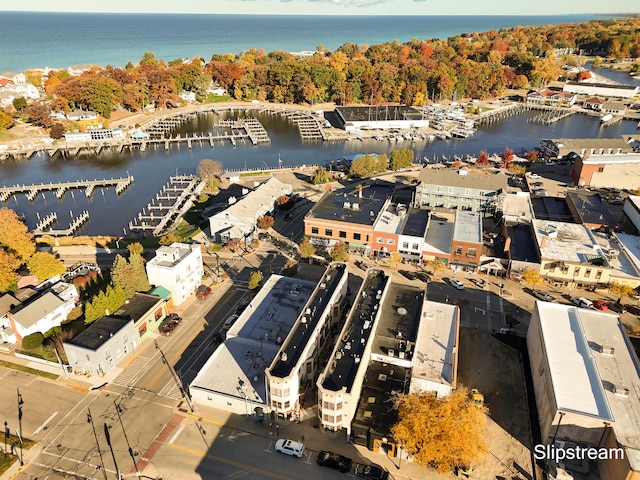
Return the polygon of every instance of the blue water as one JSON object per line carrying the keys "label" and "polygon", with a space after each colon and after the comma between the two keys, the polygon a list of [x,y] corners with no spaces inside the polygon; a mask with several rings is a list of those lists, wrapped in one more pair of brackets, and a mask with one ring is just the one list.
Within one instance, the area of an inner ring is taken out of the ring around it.
{"label": "blue water", "polygon": [[275,50],[293,51],[314,50],[319,45],[332,50],[347,42],[368,45],[398,40],[403,43],[412,39],[445,38],[462,33],[480,32],[518,26],[576,23],[606,17],[602,15],[477,16],[303,16],[132,14],[46,13],[0,12],[0,72],[9,71],[19,72],[31,68],[65,68],[71,65],[85,63],[101,65],[124,66],[128,61],[137,62],[147,50],[166,61],[198,55],[208,61],[214,53],[239,53],[251,48],[262,48],[267,52]]}

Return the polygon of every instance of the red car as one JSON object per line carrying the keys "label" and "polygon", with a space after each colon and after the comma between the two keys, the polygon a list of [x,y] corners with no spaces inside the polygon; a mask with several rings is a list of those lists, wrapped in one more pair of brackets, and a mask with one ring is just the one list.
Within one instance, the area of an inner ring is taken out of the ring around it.
{"label": "red car", "polygon": [[203,299],[207,297],[211,292],[211,288],[204,285],[200,285],[196,291],[196,295],[198,299]]}
{"label": "red car", "polygon": [[605,311],[609,309],[607,305],[604,301],[600,300],[597,300],[593,301],[593,307],[596,309],[600,310]]}

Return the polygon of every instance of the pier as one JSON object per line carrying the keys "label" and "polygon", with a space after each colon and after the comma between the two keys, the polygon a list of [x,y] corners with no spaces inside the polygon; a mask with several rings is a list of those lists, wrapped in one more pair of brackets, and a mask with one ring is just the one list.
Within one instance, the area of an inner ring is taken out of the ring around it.
{"label": "pier", "polygon": [[297,110],[290,111],[284,111],[281,113],[297,126],[302,140],[327,140],[326,135],[323,129],[322,125],[318,119],[308,112]]}
{"label": "pier", "polygon": [[222,120],[217,123],[216,126],[226,128],[230,128],[232,132],[232,136],[236,138],[249,138],[249,139],[253,145],[272,143],[265,128],[256,118],[250,117],[236,120]]}
{"label": "pier", "polygon": [[57,237],[60,236],[72,236],[82,225],[88,221],[89,217],[89,213],[85,210],[78,216],[72,219],[67,229],[59,230],[43,230],[57,220],[57,216],[54,212],[46,217],[37,224],[36,228],[32,233],[36,236],[41,236],[45,235]]}
{"label": "pier", "polygon": [[180,175],[170,177],[169,181],[147,206],[133,221],[129,222],[129,231],[134,232],[139,232],[143,235],[150,234],[154,236],[159,236],[165,233],[181,220],[182,216],[192,207],[194,197],[204,189],[205,182],[193,175]]}
{"label": "pier", "polygon": [[73,189],[85,189],[86,197],[91,197],[96,188],[100,188],[115,187],[116,193],[119,194],[125,191],[134,181],[134,177],[130,175],[128,177],[90,180],[83,180],[55,183],[51,182],[47,184],[16,185],[8,187],[0,187],[0,202],[6,202],[12,196],[20,193],[24,193],[29,201],[34,201],[38,194],[45,191],[54,191],[58,199],[62,199],[68,190]]}

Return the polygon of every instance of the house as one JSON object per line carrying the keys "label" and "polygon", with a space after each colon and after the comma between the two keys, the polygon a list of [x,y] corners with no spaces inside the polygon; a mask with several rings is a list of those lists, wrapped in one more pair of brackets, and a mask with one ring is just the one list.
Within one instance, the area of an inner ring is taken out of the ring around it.
{"label": "house", "polygon": [[207,91],[215,96],[222,96],[227,95],[227,91],[225,88],[218,86],[214,86]]}
{"label": "house", "polygon": [[138,342],[138,335],[135,329],[133,319],[115,316],[103,316],[91,323],[87,328],[70,340],[64,342],[64,349],[67,357],[68,363],[75,373],[79,374],[104,376],[124,360],[132,357]]}
{"label": "house", "polygon": [[16,309],[8,313],[8,319],[15,336],[12,341],[22,342],[23,338],[28,335],[33,333],[40,332],[44,334],[52,328],[59,326],[66,319],[68,315],[75,306],[75,302],[69,299],[64,300],[53,291],[49,290],[26,303],[18,305]]}
{"label": "house", "polygon": [[166,306],[164,299],[156,295],[136,292],[133,296],[126,301],[113,315],[125,318],[129,318],[134,321],[134,326],[138,334],[140,341],[144,341],[150,334],[157,331],[158,327],[167,315]]}
{"label": "house", "polygon": [[640,399],[632,390],[640,381],[639,374],[640,366],[618,315],[547,302],[536,301],[527,335],[527,345],[542,443],[562,448],[571,445],[595,449],[606,448],[610,455],[598,462],[599,476],[610,480],[634,479],[640,477],[640,428],[637,422],[629,420],[640,416]]}
{"label": "house", "polygon": [[273,177],[258,186],[245,196],[229,204],[227,208],[209,217],[210,235],[218,242],[225,242],[233,238],[246,240],[252,238],[256,231],[256,224],[259,218],[273,211],[277,199],[284,195],[291,195],[292,187]]}
{"label": "house", "polygon": [[568,93],[592,96],[622,98],[633,98],[640,90],[640,86],[619,85],[588,82],[580,82],[570,81],[563,85],[563,92]]}
{"label": "house", "polygon": [[481,256],[483,251],[483,241],[482,214],[478,212],[464,211],[456,211],[454,223],[452,243],[451,246],[451,269],[456,270],[460,269],[469,272],[476,272],[481,260]]}
{"label": "house", "polygon": [[527,99],[526,103],[534,105],[565,106],[570,106],[574,104],[576,100],[576,95],[570,92],[563,91],[552,87],[544,87],[534,91],[527,93]]}
{"label": "house", "polygon": [[86,72],[90,71],[94,69],[99,69],[100,67],[99,65],[87,64],[75,64],[67,68],[69,75],[74,76],[79,76]]}
{"label": "house", "polygon": [[464,169],[456,170],[427,168],[422,169],[418,177],[420,182],[416,189],[416,206],[438,212],[451,212],[455,210],[462,210],[486,212],[501,211],[503,202],[508,186],[508,179],[504,174],[484,173],[474,173]]}
{"label": "house", "polygon": [[91,120],[95,120],[98,118],[98,114],[94,112],[90,111],[74,110],[67,113],[66,116],[67,120],[74,121]]}
{"label": "house", "polygon": [[183,91],[178,94],[179,98],[180,98],[186,102],[190,103],[196,101],[196,94],[195,92],[187,91]]}
{"label": "house", "polygon": [[0,86],[0,100],[4,106],[11,105],[14,99],[19,98],[24,98],[34,100],[40,98],[40,93],[37,87],[25,81],[21,83],[8,83],[4,86]]}
{"label": "house", "polygon": [[194,293],[200,284],[204,272],[203,268],[201,248],[199,244],[190,244],[174,243],[169,246],[163,246],[157,249],[155,257],[145,264],[150,284],[163,287],[171,292],[173,304],[178,305],[182,304],[188,297]]}
{"label": "house", "polygon": [[626,113],[627,107],[625,103],[621,101],[609,100],[603,104],[601,110],[603,114],[609,114],[613,115],[622,116]]}
{"label": "house", "polygon": [[5,343],[15,343],[16,341],[15,334],[8,317],[10,312],[18,307],[22,303],[14,297],[10,292],[0,296],[0,342]]}
{"label": "house", "polygon": [[602,106],[606,103],[606,99],[599,97],[590,97],[583,101],[583,108],[588,109],[596,111],[600,111],[602,110]]}

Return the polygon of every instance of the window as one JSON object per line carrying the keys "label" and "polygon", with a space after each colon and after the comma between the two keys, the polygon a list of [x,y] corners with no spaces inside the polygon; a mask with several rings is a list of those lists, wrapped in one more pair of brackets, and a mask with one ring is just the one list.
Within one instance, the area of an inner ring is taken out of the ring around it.
{"label": "window", "polygon": [[589,268],[588,267],[585,271],[584,277],[587,278],[589,278],[591,273],[591,269]]}
{"label": "window", "polygon": [[443,187],[439,185],[439,186],[436,187],[436,192],[441,192],[443,191]]}
{"label": "window", "polygon": [[466,194],[464,195],[471,195],[471,189],[466,188],[464,193]]}
{"label": "window", "polygon": [[382,237],[376,237],[376,243],[384,243],[384,238]]}
{"label": "window", "polygon": [[604,166],[600,166],[598,170],[599,173],[603,173],[604,171]]}
{"label": "window", "polygon": [[111,356],[111,352],[110,348],[107,348],[105,351],[105,359],[109,359]]}
{"label": "window", "polygon": [[402,248],[404,249],[408,249],[409,247],[409,246],[408,242],[403,242],[402,244]]}
{"label": "window", "polygon": [[325,235],[328,236],[333,236],[333,232],[332,229],[325,229]]}
{"label": "window", "polygon": [[458,255],[462,255],[462,248],[461,246],[457,246],[455,251],[455,255],[460,256]]}
{"label": "window", "polygon": [[414,243],[413,245],[412,243],[412,250],[417,250],[415,251],[419,250],[419,245],[418,243]]}
{"label": "window", "polygon": [[361,234],[359,233],[353,233],[353,239],[356,240],[361,240]]}
{"label": "window", "polygon": [[388,238],[387,240],[387,244],[392,245],[396,244],[395,243],[395,240],[391,238]]}
{"label": "window", "polygon": [[128,342],[128,335],[125,331],[125,333],[123,333],[122,338],[122,343],[125,344]]}
{"label": "window", "polygon": [[342,402],[338,402],[336,405],[336,410],[342,410]]}
{"label": "window", "polygon": [[113,358],[109,358],[108,362],[109,362],[110,367],[114,367],[114,362]]}
{"label": "window", "polygon": [[569,267],[564,265],[561,268],[561,273],[563,274],[567,274],[569,269]]}
{"label": "window", "polygon": [[573,274],[573,276],[578,276],[580,273],[580,269],[581,271],[580,267],[575,267]]}
{"label": "window", "polygon": [[473,248],[468,248],[466,257],[475,258],[477,255],[477,249]]}
{"label": "window", "polygon": [[347,236],[347,232],[345,231],[339,231],[339,238],[346,238]]}
{"label": "window", "polygon": [[334,423],[334,417],[331,415],[324,414],[323,416],[323,420],[326,422],[330,423]]}
{"label": "window", "polygon": [[283,393],[283,397],[286,397],[290,395],[290,387],[289,389],[288,387],[284,389]]}
{"label": "window", "polygon": [[455,188],[453,187],[448,187],[448,193],[452,194],[455,193]]}
{"label": "window", "polygon": [[598,279],[600,279],[602,275],[603,270],[597,270],[595,278]]}
{"label": "window", "polygon": [[284,404],[284,409],[286,410],[290,408],[290,401],[286,401]]}
{"label": "window", "polygon": [[326,410],[333,410],[334,408],[334,404],[326,401],[324,401],[323,404],[323,409]]}
{"label": "window", "polygon": [[160,309],[156,310],[154,314],[155,321],[158,321],[163,315],[163,311],[161,307]]}
{"label": "window", "polygon": [[282,395],[282,390],[279,388],[273,388],[272,391],[272,395],[274,396],[281,397]]}
{"label": "window", "polygon": [[128,347],[126,344],[124,345],[123,346],[124,355],[127,355],[128,353]]}
{"label": "window", "polygon": [[306,365],[306,373],[309,374],[312,372],[312,363],[310,362],[309,361]]}
{"label": "window", "polygon": [[311,233],[314,234],[318,234],[319,232],[319,228],[317,227],[312,227],[311,229]]}

